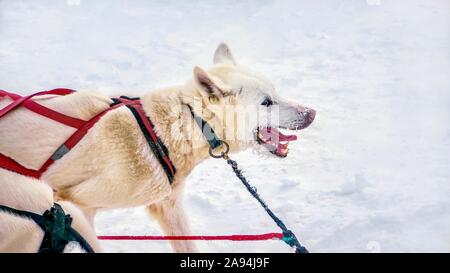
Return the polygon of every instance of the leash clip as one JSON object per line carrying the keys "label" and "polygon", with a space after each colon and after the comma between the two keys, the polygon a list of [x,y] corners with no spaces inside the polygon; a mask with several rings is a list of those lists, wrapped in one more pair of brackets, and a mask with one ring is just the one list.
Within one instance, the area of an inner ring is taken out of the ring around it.
{"label": "leash clip", "polygon": [[[220,143],[220,145],[216,148],[209,147],[209,155],[214,158],[222,158],[227,159],[228,157],[228,153],[230,149],[229,144],[226,142],[222,140],[218,140]],[[223,146],[225,147],[225,151],[223,151],[219,154],[214,154],[213,150],[217,149],[217,148],[221,147]]]}

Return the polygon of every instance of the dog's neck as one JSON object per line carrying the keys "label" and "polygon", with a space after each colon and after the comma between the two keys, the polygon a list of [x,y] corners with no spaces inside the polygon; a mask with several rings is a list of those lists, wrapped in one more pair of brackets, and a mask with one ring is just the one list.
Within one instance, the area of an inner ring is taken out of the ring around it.
{"label": "dog's neck", "polygon": [[[194,120],[186,104],[193,105],[193,99],[195,96],[195,90],[186,90],[186,86],[178,86],[155,91],[142,97],[142,103],[145,111],[155,125],[155,131],[168,148],[170,158],[174,164],[178,171],[177,171],[175,183],[180,180],[183,180],[197,164],[210,157],[208,151],[209,147],[207,142]],[[214,120],[207,121],[214,123]]]}

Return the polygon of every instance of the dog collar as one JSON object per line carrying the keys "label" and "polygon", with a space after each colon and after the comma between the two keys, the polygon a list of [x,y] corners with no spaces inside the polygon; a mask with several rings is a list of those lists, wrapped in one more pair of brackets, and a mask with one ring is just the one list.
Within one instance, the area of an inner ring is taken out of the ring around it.
{"label": "dog collar", "polygon": [[200,117],[201,116],[196,115],[192,108],[189,104],[185,104],[189,109],[192,116],[198,126],[202,132],[202,133],[206,139],[211,149],[214,149],[220,147],[223,142],[215,133],[212,127],[204,120]]}

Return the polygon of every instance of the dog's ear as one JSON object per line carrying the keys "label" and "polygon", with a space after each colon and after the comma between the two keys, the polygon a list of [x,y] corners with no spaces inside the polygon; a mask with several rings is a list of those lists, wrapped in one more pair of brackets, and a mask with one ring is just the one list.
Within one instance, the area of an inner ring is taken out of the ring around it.
{"label": "dog's ear", "polygon": [[212,96],[218,98],[222,97],[226,95],[226,88],[224,87],[224,83],[219,79],[218,78],[211,75],[200,67],[196,66],[194,69],[194,80],[197,87],[206,95],[210,97]]}
{"label": "dog's ear", "polygon": [[226,63],[236,65],[236,63],[230,50],[227,44],[223,43],[221,43],[217,48],[214,54],[213,64]]}

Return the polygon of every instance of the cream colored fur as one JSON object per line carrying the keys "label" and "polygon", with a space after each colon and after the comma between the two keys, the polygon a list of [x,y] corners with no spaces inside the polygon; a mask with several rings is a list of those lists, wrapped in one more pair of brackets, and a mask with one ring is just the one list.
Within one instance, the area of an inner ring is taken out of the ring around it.
{"label": "cream colored fur", "polygon": [[[18,175],[12,172],[0,169],[0,186],[1,190],[0,199],[0,204],[20,210],[33,212],[41,215],[53,206],[54,200],[52,189],[46,184],[38,180]],[[0,253],[23,252],[37,252],[42,242],[44,234],[42,230],[33,220],[5,212],[0,209]],[[95,234],[91,226],[85,217],[82,211],[72,204],[66,201],[58,202],[62,207],[66,214],[70,214],[73,218],[72,227],[81,234],[86,241],[91,245],[95,252],[99,252],[100,248]],[[82,252],[81,248],[76,244],[78,247],[71,248],[68,244],[64,251],[69,252],[75,251]]]}
{"label": "cream colored fur", "polygon": [[[155,125],[156,132],[167,146],[172,160],[177,170],[174,182],[170,185],[165,173],[150,149],[135,119],[125,106],[107,113],[70,152],[52,165],[42,178],[55,190],[58,199],[69,200],[82,208],[92,224],[97,211],[124,207],[147,206],[150,214],[157,219],[166,235],[189,235],[189,228],[182,202],[182,195],[185,179],[195,166],[208,157],[208,145],[199,129],[195,125],[186,104],[190,104],[198,114],[211,124],[219,137],[226,138],[233,153],[251,146],[257,146],[253,137],[253,130],[256,124],[242,134],[248,138],[240,139],[227,136],[231,130],[231,136],[237,135],[238,126],[230,121],[237,119],[233,113],[225,110],[227,106],[247,106],[267,93],[276,96],[272,85],[264,78],[236,65],[227,46],[223,44],[215,51],[215,65],[207,71],[196,66],[193,79],[183,85],[153,91],[142,97],[144,110]],[[6,154],[27,167],[38,168],[74,130],[21,108],[0,119],[0,152]],[[91,92],[80,92],[63,97],[48,97],[36,101],[71,116],[87,120],[107,107],[111,102],[110,98]],[[192,252],[196,250],[192,241],[172,241],[173,249],[178,252]],[[12,178],[11,174],[0,172],[0,184]],[[0,108],[9,102],[5,100],[0,102]],[[13,181],[21,179],[20,175],[14,175]],[[247,90],[242,93],[242,85]],[[0,196],[5,194],[0,189]]]}

